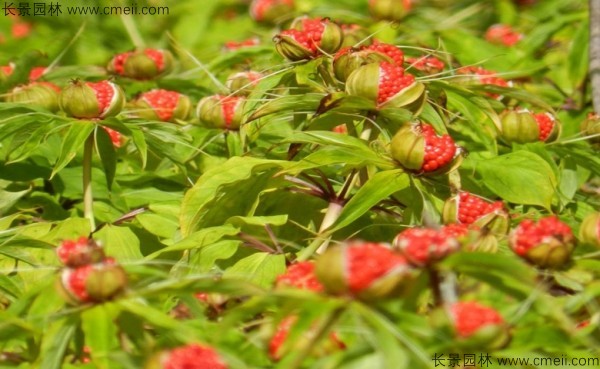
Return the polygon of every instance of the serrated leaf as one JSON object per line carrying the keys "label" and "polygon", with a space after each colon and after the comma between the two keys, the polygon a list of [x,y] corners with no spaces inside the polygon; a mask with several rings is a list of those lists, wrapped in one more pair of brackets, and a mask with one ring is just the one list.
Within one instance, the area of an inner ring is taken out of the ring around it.
{"label": "serrated leaf", "polygon": [[550,209],[557,182],[552,169],[545,160],[533,153],[525,151],[519,151],[485,160],[475,162],[476,170],[481,176],[486,187],[500,197],[506,201],[517,204],[538,205]]}

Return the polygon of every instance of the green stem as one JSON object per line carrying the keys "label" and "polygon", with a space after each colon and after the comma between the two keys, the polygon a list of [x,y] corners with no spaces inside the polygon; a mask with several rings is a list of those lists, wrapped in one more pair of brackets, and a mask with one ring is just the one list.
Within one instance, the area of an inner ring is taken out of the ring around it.
{"label": "green stem", "polygon": [[[329,205],[319,230],[319,234],[321,234],[327,229],[333,225],[339,217],[343,209],[343,203],[336,201],[331,201]],[[319,254],[323,254],[327,249],[329,245],[330,237],[324,239],[322,244],[317,248],[316,252]]]}
{"label": "green stem", "polygon": [[83,190],[84,212],[84,217],[88,219],[90,222],[92,233],[96,228],[93,209],[92,175],[92,158],[94,146],[94,130],[86,140],[84,145],[83,162]]}

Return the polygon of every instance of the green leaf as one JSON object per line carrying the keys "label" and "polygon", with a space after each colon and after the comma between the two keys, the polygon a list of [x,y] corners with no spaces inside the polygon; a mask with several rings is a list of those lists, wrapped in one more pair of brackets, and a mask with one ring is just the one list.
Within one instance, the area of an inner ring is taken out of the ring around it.
{"label": "green leaf", "polygon": [[572,84],[573,90],[577,89],[583,82],[588,72],[589,62],[589,21],[584,21],[579,24],[577,30],[573,36],[573,39],[571,43],[568,58],[568,69],[569,79]]}
{"label": "green leaf", "polygon": [[15,192],[10,192],[0,189],[0,216],[6,211],[12,207],[20,199],[30,192],[29,189],[21,191]]}
{"label": "green leaf", "polygon": [[[182,205],[180,221],[181,231],[184,236],[188,236],[199,228],[203,218],[211,209],[206,207],[213,200],[220,197],[224,189],[242,182],[251,178],[261,172],[290,165],[284,161],[267,160],[248,157],[233,157],[222,165],[216,168],[209,170],[202,175],[191,189],[185,195]],[[261,190],[258,187],[256,191]]]}
{"label": "green leaf", "polygon": [[138,238],[129,228],[116,226],[108,224],[99,231],[94,234],[96,238],[101,241],[107,255],[111,256],[122,262],[139,260],[143,258],[140,248],[140,243]]}
{"label": "green leaf", "polygon": [[328,231],[333,232],[347,226],[370,210],[374,206],[394,193],[403,189],[409,186],[409,177],[403,170],[398,169],[379,172],[372,176],[357,192],[348,202],[343,208],[338,219]]}
{"label": "green leaf", "polygon": [[308,93],[301,95],[293,95],[285,96],[269,101],[258,108],[247,120],[247,122],[276,113],[279,114],[291,111],[301,111],[316,112],[317,109],[324,95],[322,94]]}
{"label": "green leaf", "polygon": [[497,195],[507,201],[518,204],[537,205],[550,209],[557,182],[552,169],[546,161],[533,153],[525,151],[519,151],[489,159],[475,162],[476,171],[482,176],[485,186]]}
{"label": "green leaf", "polygon": [[45,333],[41,348],[39,368],[50,369],[61,369],[66,350],[75,332],[75,325],[72,321],[68,320],[61,323],[57,322],[51,325]]}
{"label": "green leaf", "polygon": [[277,226],[281,226],[287,223],[288,219],[287,213],[282,215],[264,216],[250,216],[252,217],[235,216],[228,219],[226,223],[232,224],[237,227],[241,227],[243,225],[248,225],[259,226],[263,227],[267,225]]}
{"label": "green leaf", "polygon": [[118,328],[115,321],[119,312],[113,304],[103,304],[94,307],[83,312],[81,316],[83,334],[85,334],[85,345],[90,348],[91,357],[94,363],[100,369],[108,369],[112,368],[110,360],[108,358],[111,353],[119,347],[118,334]]}
{"label": "green leaf", "polygon": [[277,276],[284,273],[286,269],[284,255],[275,255],[267,253],[256,253],[239,261],[224,272],[224,277],[242,279],[249,281],[265,288],[269,288],[274,282]]}
{"label": "green leaf", "polygon": [[98,127],[95,131],[95,147],[103,167],[108,189],[111,190],[113,182],[115,177],[117,164],[117,156],[111,138],[105,129]]}
{"label": "green leaf", "polygon": [[147,256],[147,259],[152,259],[165,252],[180,251],[198,248],[215,243],[216,242],[227,236],[234,236],[238,234],[240,230],[237,228],[230,225],[205,228],[189,235],[189,236],[178,242],[154,253]]}
{"label": "green leaf", "polygon": [[60,151],[60,155],[54,166],[51,176],[51,179],[58,172],[65,167],[68,163],[74,159],[78,152],[83,146],[85,142],[96,126],[92,122],[86,121],[73,121],[68,131],[62,141],[62,145]]}
{"label": "green leaf", "polygon": [[233,240],[224,240],[213,243],[204,245],[196,250],[196,251],[192,256],[189,263],[192,270],[191,272],[204,273],[211,271],[215,267],[215,263],[217,260],[228,259],[235,254],[241,244],[241,241]]}

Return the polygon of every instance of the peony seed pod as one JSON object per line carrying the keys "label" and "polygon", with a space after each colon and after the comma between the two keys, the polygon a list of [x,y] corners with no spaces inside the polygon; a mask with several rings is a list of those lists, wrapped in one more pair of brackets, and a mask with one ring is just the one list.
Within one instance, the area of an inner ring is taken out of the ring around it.
{"label": "peony seed pod", "polygon": [[508,344],[510,340],[510,334],[506,323],[501,315],[494,309],[473,301],[461,301],[450,306],[449,311],[449,315],[456,335],[462,347],[485,348],[489,350],[502,348]]}
{"label": "peony seed pod", "polygon": [[58,100],[60,89],[56,86],[50,83],[44,82],[33,82],[25,85],[18,86],[13,89],[4,97],[7,102],[25,104],[40,107],[52,112],[58,111]]}
{"label": "peony seed pod", "polygon": [[153,355],[146,362],[143,369],[180,369],[189,368],[224,369],[228,369],[228,366],[223,359],[215,349],[207,345],[195,343],[184,345],[179,347]]}
{"label": "peony seed pod", "polygon": [[231,92],[235,96],[246,96],[250,94],[254,88],[263,77],[261,73],[253,71],[245,71],[241,72],[235,73],[229,76],[226,81],[226,86]]}
{"label": "peony seed pod", "polygon": [[285,58],[291,61],[307,60],[318,57],[323,54],[332,54],[339,50],[343,41],[343,33],[340,26],[335,23],[323,18],[318,18],[312,19],[304,17],[295,20],[292,24],[291,28],[283,31],[274,37],[275,46],[278,53]]}
{"label": "peony seed pod", "polygon": [[105,255],[103,249],[95,240],[82,237],[76,240],[64,240],[57,249],[57,255],[62,263],[66,266],[71,268],[85,265],[98,263],[105,259]]}
{"label": "peony seed pod", "polygon": [[361,45],[367,45],[371,44],[371,34],[368,29],[356,24],[342,24],[341,27],[343,34],[343,41],[341,46],[342,48],[349,47],[356,47],[360,44]]}
{"label": "peony seed pod", "polygon": [[90,82],[86,82],[78,80],[74,80],[62,92],[59,97],[59,104],[62,110],[69,116],[80,119],[102,119],[114,116],[121,112],[125,103],[124,92],[119,86],[110,81]]}
{"label": "peony seed pod", "polygon": [[504,235],[508,233],[509,225],[509,218],[502,201],[497,201],[492,203],[468,192],[463,191],[445,201],[442,213],[442,217],[445,224],[460,223],[458,224],[472,225],[479,229],[484,229],[498,235]]}
{"label": "peony seed pod", "polygon": [[393,252],[387,245],[375,243],[353,242],[327,249],[317,260],[315,270],[317,277],[327,292],[336,295],[348,295],[365,301],[369,301],[387,298],[401,294],[406,291],[415,276],[405,258]]}
{"label": "peony seed pod", "polygon": [[536,222],[529,220],[522,221],[511,233],[509,237],[509,242],[510,246],[515,253],[532,264],[541,268],[554,269],[558,269],[564,267],[569,261],[573,250],[575,246],[575,239],[569,226],[562,222],[555,216],[550,216],[541,219]]}
{"label": "peony seed pod", "polygon": [[590,136],[589,139],[590,142],[595,144],[600,143],[600,115],[593,112],[588,114],[586,118],[583,122],[580,127],[582,134],[586,136]]}
{"label": "peony seed pod", "polygon": [[142,94],[136,99],[129,104],[135,117],[151,120],[169,122],[173,122],[179,120],[185,120],[190,115],[192,108],[192,103],[188,97],[177,92],[161,89],[154,89]]}
{"label": "peony seed pod", "polygon": [[368,5],[370,14],[376,19],[383,20],[396,21],[400,21],[408,14],[412,7],[411,0],[369,0]]}
{"label": "peony seed pod", "polygon": [[597,213],[592,213],[585,217],[581,225],[579,232],[579,239],[583,242],[587,244],[593,245],[600,248],[600,213],[596,212]]}
{"label": "peony seed pod", "polygon": [[168,50],[146,48],[130,52],[127,52],[115,55],[108,64],[107,69],[110,73],[138,80],[144,80],[153,79],[166,74],[172,70],[174,61],[173,55]]}
{"label": "peony seed pod", "polygon": [[410,228],[403,231],[396,236],[393,242],[393,247],[402,253],[413,266],[419,267],[423,267],[431,265],[443,259],[450,254],[460,250],[460,244],[455,238],[449,237],[448,231],[443,232],[439,230],[424,228]]}
{"label": "peony seed pod", "polygon": [[276,24],[289,18],[295,11],[295,7],[294,0],[252,0],[249,9],[250,17],[257,22],[271,24]]}
{"label": "peony seed pod", "polygon": [[238,130],[242,121],[243,105],[245,101],[244,97],[232,96],[213,95],[201,99],[197,106],[197,114],[201,122],[211,128],[216,128],[232,130]]}
{"label": "peony seed pod", "polygon": [[121,293],[125,288],[127,284],[127,277],[125,272],[121,266],[114,264],[110,259],[106,259],[101,263],[84,265],[74,268],[64,268],[61,272],[59,282],[59,289],[68,302],[72,304],[76,304],[92,302],[101,302],[109,300]]}

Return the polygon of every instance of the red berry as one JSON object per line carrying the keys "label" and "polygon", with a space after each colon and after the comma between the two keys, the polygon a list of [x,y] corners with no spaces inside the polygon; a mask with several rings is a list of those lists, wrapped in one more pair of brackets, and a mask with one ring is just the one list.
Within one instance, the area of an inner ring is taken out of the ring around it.
{"label": "red berry", "polygon": [[180,96],[179,92],[165,90],[161,89],[155,89],[142,94],[140,98],[149,104],[158,116],[160,120],[164,121],[168,121],[172,118],[174,110],[177,106]]}
{"label": "red berry", "polygon": [[289,266],[285,274],[278,276],[276,282],[276,287],[282,287],[287,286],[319,292],[323,291],[323,287],[316,277],[314,270],[315,266],[313,262],[308,261],[304,262],[299,262]]}
{"label": "red berry", "polygon": [[539,128],[539,141],[546,141],[551,134],[553,132],[556,120],[551,114],[547,113],[538,113],[533,115]]}
{"label": "red berry", "polygon": [[457,147],[451,137],[447,134],[441,136],[437,135],[433,127],[428,124],[421,124],[421,131],[425,141],[425,151],[422,169],[425,172],[433,172],[445,166],[453,160],[457,152]]}
{"label": "red berry", "polygon": [[197,344],[189,344],[169,351],[162,361],[163,362],[162,369],[227,369],[227,365],[222,360],[217,352],[213,348]]}
{"label": "red berry", "polygon": [[440,233],[444,234],[446,237],[453,238],[457,239],[466,236],[469,232],[470,228],[467,225],[463,224],[451,224],[443,226],[440,230]]}
{"label": "red berry", "polygon": [[371,45],[364,47],[365,50],[372,50],[383,54],[391,58],[397,66],[402,66],[404,62],[404,54],[401,49],[394,45],[376,42]]}
{"label": "red berry", "polygon": [[405,69],[400,66],[401,64],[397,65],[385,62],[380,62],[379,85],[378,96],[377,101],[378,105],[382,105],[391,99],[400,92],[414,83],[415,79],[413,75],[403,73]]}
{"label": "red berry", "polygon": [[514,45],[522,39],[523,35],[519,33],[514,31],[510,25],[504,24],[496,24],[489,27],[485,34],[485,39],[490,42],[504,45],[509,47]]}
{"label": "red berry", "polygon": [[468,192],[461,192],[458,197],[458,201],[457,205],[458,209],[458,222],[469,225],[475,222],[480,218],[488,214],[500,211],[504,208],[503,201],[498,201],[491,203],[484,200],[483,199]]}
{"label": "red berry", "polygon": [[348,286],[351,292],[359,292],[370,287],[375,281],[389,273],[392,269],[406,267],[407,263],[405,258],[395,253],[383,244],[375,243],[357,243],[347,248],[345,265],[347,269]]}
{"label": "red berry", "polygon": [[400,250],[410,263],[416,266],[425,266],[442,259],[449,254],[458,250],[460,246],[457,240],[449,237],[448,233],[433,229],[423,228],[410,228],[398,234],[394,240],[394,247]]}
{"label": "red berry", "polygon": [[559,220],[556,216],[543,217],[536,222],[532,220],[524,220],[516,228],[511,236],[511,247],[519,256],[524,256],[532,249],[544,244],[553,242],[564,243],[571,243],[574,237],[571,228],[567,225]]}
{"label": "red berry", "polygon": [[451,308],[451,312],[457,334],[463,338],[468,338],[484,327],[489,326],[499,326],[504,324],[504,321],[502,317],[497,311],[492,308],[484,306],[476,302],[457,302]]}

